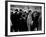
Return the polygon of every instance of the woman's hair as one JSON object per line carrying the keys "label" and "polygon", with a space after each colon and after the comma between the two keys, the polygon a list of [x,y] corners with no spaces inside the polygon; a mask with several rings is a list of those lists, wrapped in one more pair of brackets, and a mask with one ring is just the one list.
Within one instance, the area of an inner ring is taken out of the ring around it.
{"label": "woman's hair", "polygon": [[30,9],[28,12],[32,12]]}

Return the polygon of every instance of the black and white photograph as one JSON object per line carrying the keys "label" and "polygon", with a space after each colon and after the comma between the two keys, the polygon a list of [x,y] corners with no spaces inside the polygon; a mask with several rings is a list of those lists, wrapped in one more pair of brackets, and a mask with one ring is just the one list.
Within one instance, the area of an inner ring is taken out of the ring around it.
{"label": "black and white photograph", "polygon": [[37,34],[44,33],[44,4],[40,4],[32,3],[24,3],[20,2],[22,3],[18,2],[8,2],[7,8],[8,6],[7,12],[8,10],[7,15],[7,20],[8,18],[7,22],[8,21],[7,25],[8,35],[17,35],[30,34]]}
{"label": "black and white photograph", "polygon": [[[42,21],[41,14],[41,6],[31,6],[19,5],[10,5],[11,9],[9,10],[11,10],[10,14],[10,18],[11,24],[10,22],[11,26],[11,32],[18,32],[21,31],[19,32],[24,31],[37,31],[41,30],[41,21],[42,23],[41,19]],[[31,9],[32,9],[32,10],[31,11]]]}

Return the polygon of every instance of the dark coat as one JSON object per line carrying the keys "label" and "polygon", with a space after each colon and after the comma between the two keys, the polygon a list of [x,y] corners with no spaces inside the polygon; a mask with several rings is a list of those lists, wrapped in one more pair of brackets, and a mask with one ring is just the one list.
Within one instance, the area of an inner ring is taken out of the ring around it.
{"label": "dark coat", "polygon": [[20,20],[21,16],[21,13],[17,14],[17,13],[11,15],[11,20],[13,25],[11,27],[11,32],[14,30],[16,33],[19,29],[19,31],[27,31],[28,30],[26,21],[22,18],[22,20]]}

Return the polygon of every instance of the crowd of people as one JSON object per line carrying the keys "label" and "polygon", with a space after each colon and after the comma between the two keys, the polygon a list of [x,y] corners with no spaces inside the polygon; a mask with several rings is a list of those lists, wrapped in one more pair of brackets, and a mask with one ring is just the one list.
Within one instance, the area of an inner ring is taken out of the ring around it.
{"label": "crowd of people", "polygon": [[[39,18],[41,21],[41,16],[40,18],[41,14],[41,13],[37,11],[33,11],[32,13],[32,10],[28,10],[28,13],[27,11],[23,11],[22,9],[17,10],[19,9],[15,9],[15,13],[13,12],[11,12],[11,17],[10,17],[12,24],[11,28],[11,32],[13,32],[14,29],[15,32],[20,31],[30,31],[41,30],[41,24],[39,24]],[[40,25],[40,29],[39,27]]]}

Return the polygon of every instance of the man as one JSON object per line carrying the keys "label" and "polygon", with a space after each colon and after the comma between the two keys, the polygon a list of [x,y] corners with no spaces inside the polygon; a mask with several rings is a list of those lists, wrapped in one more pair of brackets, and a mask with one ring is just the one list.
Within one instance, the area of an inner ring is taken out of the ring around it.
{"label": "man", "polygon": [[31,27],[31,31],[33,31],[35,30],[36,27],[38,31],[38,23],[39,25],[38,19],[40,15],[40,13],[36,11],[35,10],[32,14],[33,25]]}
{"label": "man", "polygon": [[[11,26],[11,32],[13,32],[13,30],[16,32],[16,31],[18,31],[18,17],[19,15],[17,15],[18,9],[16,9],[14,14],[11,14],[10,20],[11,18],[12,26]],[[13,13],[11,12],[11,13]]]}
{"label": "man", "polygon": [[[19,18],[20,20],[19,20],[19,31],[28,31],[28,28],[27,28],[27,22],[26,22],[26,13],[24,11],[22,11],[22,9],[20,9],[20,11],[19,11],[19,16],[22,16]],[[22,14],[21,14],[22,13]],[[21,18],[21,19],[20,18]]]}

